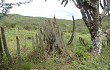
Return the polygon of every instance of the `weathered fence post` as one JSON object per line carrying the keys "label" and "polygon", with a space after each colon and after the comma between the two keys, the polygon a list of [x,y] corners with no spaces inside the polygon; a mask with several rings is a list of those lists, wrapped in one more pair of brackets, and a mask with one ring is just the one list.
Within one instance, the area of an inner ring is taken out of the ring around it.
{"label": "weathered fence post", "polygon": [[19,39],[17,35],[16,38],[17,46],[18,58],[18,70],[22,70],[21,60],[20,49]]}
{"label": "weathered fence post", "polygon": [[1,32],[2,40],[4,48],[4,50],[8,59],[11,65],[13,63],[12,58],[10,54],[8,49],[6,40],[5,36],[4,29],[5,28],[1,27]]}
{"label": "weathered fence post", "polygon": [[3,63],[3,51],[1,39],[1,34],[0,37],[0,70],[2,70],[3,66],[2,67]]}
{"label": "weathered fence post", "polygon": [[34,51],[35,49],[35,40],[33,36],[32,37],[32,45]]}
{"label": "weathered fence post", "polygon": [[35,37],[36,41],[36,49],[38,46],[38,37],[37,32]]}

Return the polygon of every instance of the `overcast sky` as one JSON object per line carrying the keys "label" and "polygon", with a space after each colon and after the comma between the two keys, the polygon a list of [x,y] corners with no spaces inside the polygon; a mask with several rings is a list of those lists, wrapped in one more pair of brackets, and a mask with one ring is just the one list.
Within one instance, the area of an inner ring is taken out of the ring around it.
{"label": "overcast sky", "polygon": [[[80,13],[79,9],[77,9],[74,5],[72,1],[69,1],[69,5],[68,3],[66,7],[63,6],[65,5],[61,5],[61,0],[60,1],[56,0],[47,0],[47,2],[44,1],[46,0],[32,0],[34,1],[28,4],[19,6],[18,8],[18,6],[12,7],[14,8],[10,10],[10,13],[13,14],[18,14],[26,16],[41,17],[46,17],[53,18],[53,17],[55,14],[56,18],[63,19],[72,19],[71,16],[73,15],[75,18],[76,19],[82,18]],[[6,0],[6,2],[13,2],[14,3],[18,2],[29,1],[27,0]]]}

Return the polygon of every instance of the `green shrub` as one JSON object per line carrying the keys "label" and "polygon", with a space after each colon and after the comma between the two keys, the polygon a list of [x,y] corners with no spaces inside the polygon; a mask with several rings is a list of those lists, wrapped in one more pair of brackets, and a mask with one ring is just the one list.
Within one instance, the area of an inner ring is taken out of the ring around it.
{"label": "green shrub", "polygon": [[30,70],[32,66],[33,65],[29,62],[23,62],[22,66],[22,70]]}
{"label": "green shrub", "polygon": [[25,25],[22,27],[26,30],[31,30],[31,26],[27,25]]}

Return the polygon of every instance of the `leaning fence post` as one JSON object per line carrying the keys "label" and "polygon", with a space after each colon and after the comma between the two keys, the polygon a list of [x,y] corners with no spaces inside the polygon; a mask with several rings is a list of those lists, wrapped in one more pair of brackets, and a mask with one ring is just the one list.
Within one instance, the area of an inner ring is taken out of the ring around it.
{"label": "leaning fence post", "polygon": [[1,34],[0,37],[0,70],[2,70],[3,66],[2,67],[3,63],[3,51],[1,39]]}
{"label": "leaning fence post", "polygon": [[21,63],[21,59],[20,52],[20,48],[19,39],[17,35],[16,38],[17,47],[18,57],[18,70],[22,70],[21,65],[22,67]]}
{"label": "leaning fence post", "polygon": [[5,36],[4,29],[5,28],[1,27],[1,32],[2,40],[4,48],[4,50],[8,59],[11,65],[13,63],[12,60],[12,58],[10,54],[8,49],[6,40]]}

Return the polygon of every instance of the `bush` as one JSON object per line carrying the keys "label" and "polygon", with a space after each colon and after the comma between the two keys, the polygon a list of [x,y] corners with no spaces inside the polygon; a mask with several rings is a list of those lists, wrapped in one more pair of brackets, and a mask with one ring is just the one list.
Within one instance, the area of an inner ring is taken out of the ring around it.
{"label": "bush", "polygon": [[27,25],[25,25],[22,27],[26,30],[31,30],[31,26]]}
{"label": "bush", "polygon": [[30,70],[32,66],[31,63],[27,62],[23,62],[22,66],[22,70]]}

